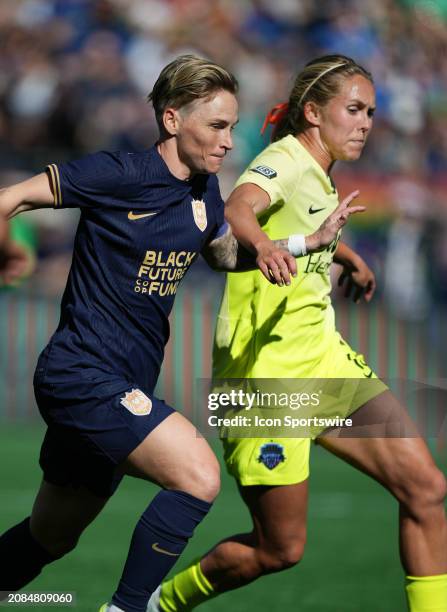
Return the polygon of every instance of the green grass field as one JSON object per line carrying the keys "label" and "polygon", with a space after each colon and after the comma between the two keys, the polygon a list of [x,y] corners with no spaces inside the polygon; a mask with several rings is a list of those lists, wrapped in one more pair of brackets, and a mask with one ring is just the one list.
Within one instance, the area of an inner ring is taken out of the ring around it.
{"label": "green grass field", "polygon": [[[403,579],[397,552],[396,503],[380,487],[319,448],[313,448],[308,543],[304,559],[298,567],[264,578],[243,589],[224,595],[201,607],[202,612],[254,612],[267,610],[311,612],[398,612],[406,610],[402,587]],[[109,598],[119,577],[134,524],[156,491],[154,486],[128,478],[93,525],[87,530],[75,551],[52,567],[48,568],[28,587],[28,591],[71,591],[76,593],[76,610],[87,612],[94,611]],[[0,436],[0,531],[4,530],[28,514],[41,477],[37,462],[43,428],[29,424],[13,426],[2,424]],[[201,526],[176,567],[180,568],[221,538],[250,527],[249,517],[239,498],[234,482],[224,472],[222,491],[211,513]],[[51,606],[53,610],[68,610],[66,606]]]}

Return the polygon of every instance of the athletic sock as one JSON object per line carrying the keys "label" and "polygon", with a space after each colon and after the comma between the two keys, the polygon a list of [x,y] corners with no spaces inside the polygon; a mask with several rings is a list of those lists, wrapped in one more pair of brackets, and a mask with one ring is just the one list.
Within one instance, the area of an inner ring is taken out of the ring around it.
{"label": "athletic sock", "polygon": [[406,581],[406,588],[409,610],[411,612],[447,612],[447,574],[442,575],[426,576],[419,577],[407,576]]}
{"label": "athletic sock", "polygon": [[30,531],[30,517],[27,518],[4,533],[0,537],[0,558],[2,561],[2,569],[0,579],[0,600],[3,593],[17,591],[26,585],[39,575],[44,566],[61,557],[52,555],[43,548],[33,537]]}
{"label": "athletic sock", "polygon": [[187,568],[162,584],[160,598],[160,608],[165,612],[180,612],[193,609],[198,605],[214,597],[218,594],[203,573],[200,564],[200,560],[195,562]]}
{"label": "athletic sock", "polygon": [[119,585],[112,599],[112,603],[128,612],[144,612],[151,594],[159,585],[178,559],[197,525],[202,521],[211,507],[210,503],[196,498],[184,492],[164,490],[158,493],[140,519],[134,531],[127,559]]}

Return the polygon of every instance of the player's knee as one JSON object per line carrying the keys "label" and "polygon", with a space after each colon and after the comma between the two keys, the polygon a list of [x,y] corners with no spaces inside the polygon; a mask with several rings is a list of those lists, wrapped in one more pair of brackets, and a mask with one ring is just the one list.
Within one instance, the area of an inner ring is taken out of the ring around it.
{"label": "player's knee", "polygon": [[213,458],[213,461],[204,469],[200,469],[196,482],[196,486],[200,487],[200,492],[197,496],[207,501],[212,502],[217,496],[220,490],[220,467],[217,459]]}
{"label": "player's knee", "polygon": [[443,473],[435,466],[431,466],[418,475],[417,482],[413,481],[407,489],[404,502],[410,512],[416,517],[423,518],[427,513],[437,508],[443,508],[445,500],[447,496],[447,481]]}
{"label": "player's knee", "polygon": [[418,497],[422,497],[422,503],[428,506],[443,506],[447,493],[447,482],[443,473],[438,468],[432,467],[426,477],[425,486],[419,489]]}
{"label": "player's knee", "polygon": [[30,529],[32,537],[50,554],[57,558],[64,556],[75,548],[79,540],[81,534],[80,530],[55,527],[54,522],[47,516],[44,521],[41,517],[32,515],[30,522]]}
{"label": "player's knee", "polygon": [[196,496],[209,502],[212,502],[217,496],[220,490],[220,467],[217,461],[205,469],[199,470],[197,477],[194,483],[194,487],[198,489]]}
{"label": "player's knee", "polygon": [[213,454],[206,464],[196,464],[183,471],[180,482],[169,487],[182,490],[198,498],[211,503],[218,495],[220,488],[220,466]]}
{"label": "player's knee", "polygon": [[297,564],[303,557],[304,553],[305,543],[305,539],[297,539],[291,541],[276,549],[261,550],[259,556],[261,571],[264,574],[276,572],[290,568]]}
{"label": "player's knee", "polygon": [[52,536],[43,538],[38,538],[40,545],[49,553],[56,558],[60,558],[64,556],[73,550],[76,546],[80,537],[64,536],[56,536]]}
{"label": "player's knee", "polygon": [[78,542],[78,538],[74,539],[66,539],[55,542],[52,553],[56,556],[61,557],[67,554],[72,551],[76,547]]}

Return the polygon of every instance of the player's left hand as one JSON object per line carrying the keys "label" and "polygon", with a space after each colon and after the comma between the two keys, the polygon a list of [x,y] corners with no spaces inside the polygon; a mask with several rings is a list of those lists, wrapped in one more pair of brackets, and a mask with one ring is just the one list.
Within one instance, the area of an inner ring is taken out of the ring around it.
{"label": "player's left hand", "polygon": [[356,206],[351,206],[351,202],[360,194],[359,190],[355,190],[349,194],[325,220],[316,232],[306,237],[306,246],[308,252],[318,252],[323,250],[335,240],[343,226],[348,222],[350,215],[363,212],[366,210],[365,206],[358,205]]}
{"label": "player's left hand", "polygon": [[343,263],[343,271],[340,276],[338,282],[338,286],[344,286],[344,295],[347,299],[351,297],[355,303],[359,303],[362,297],[366,302],[370,302],[376,290],[376,282],[374,273],[360,256],[356,255],[351,261]]}
{"label": "player's left hand", "polygon": [[14,284],[21,279],[31,274],[35,267],[35,259],[32,253],[27,249],[16,242],[9,240],[0,247],[0,285],[9,285]]}

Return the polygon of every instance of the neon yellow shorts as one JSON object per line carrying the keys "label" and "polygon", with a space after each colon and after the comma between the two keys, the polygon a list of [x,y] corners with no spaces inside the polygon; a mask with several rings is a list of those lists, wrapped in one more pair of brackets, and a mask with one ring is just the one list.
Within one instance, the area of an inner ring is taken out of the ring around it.
{"label": "neon yellow shorts", "polygon": [[[230,431],[228,437],[223,436],[224,458],[228,471],[242,486],[257,485],[287,485],[302,482],[309,477],[309,458],[311,441],[326,429],[326,427],[315,427],[304,437],[287,437],[284,428],[277,434],[272,431],[272,437],[233,437]],[[320,417],[329,417],[337,415],[341,418],[346,418],[372,398],[387,390],[387,386],[380,380],[366,363],[364,357],[353,350],[336,332],[327,352],[316,370],[318,380],[328,379],[326,386],[331,390],[325,395],[330,399],[305,414]],[[339,387],[337,392],[333,393],[334,386]],[[338,382],[331,379],[340,379]]]}

